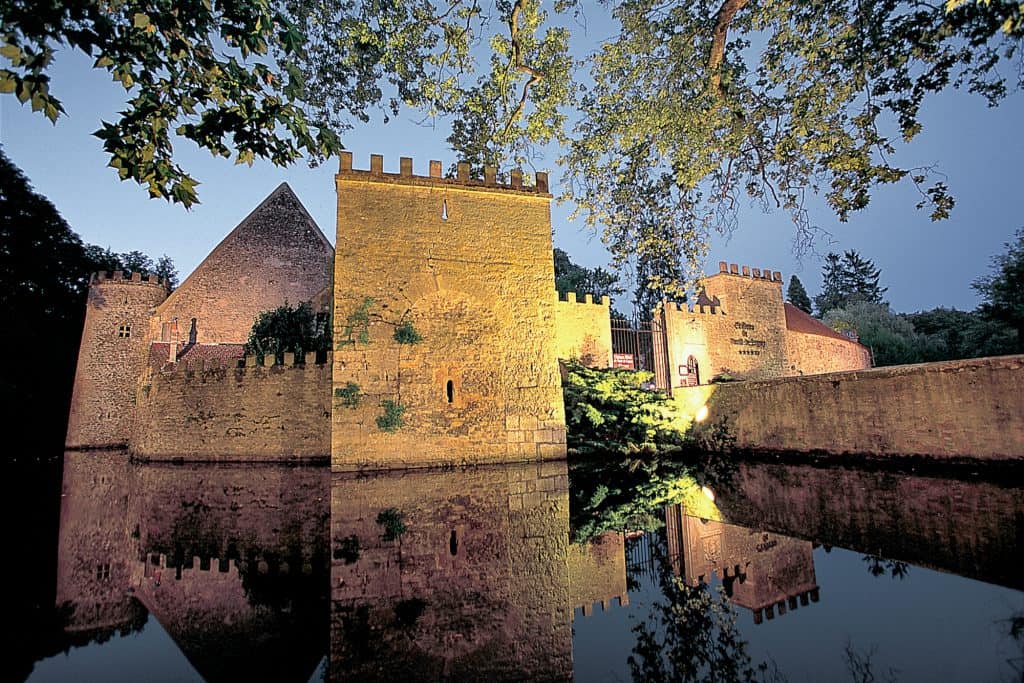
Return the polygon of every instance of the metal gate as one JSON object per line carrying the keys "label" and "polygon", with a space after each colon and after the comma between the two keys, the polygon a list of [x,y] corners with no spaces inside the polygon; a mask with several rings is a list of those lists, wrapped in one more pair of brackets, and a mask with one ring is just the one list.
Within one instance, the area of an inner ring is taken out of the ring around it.
{"label": "metal gate", "polygon": [[613,359],[613,367],[653,372],[655,388],[671,395],[668,350],[663,311],[658,311],[651,320],[629,320],[622,318],[612,318],[611,323]]}

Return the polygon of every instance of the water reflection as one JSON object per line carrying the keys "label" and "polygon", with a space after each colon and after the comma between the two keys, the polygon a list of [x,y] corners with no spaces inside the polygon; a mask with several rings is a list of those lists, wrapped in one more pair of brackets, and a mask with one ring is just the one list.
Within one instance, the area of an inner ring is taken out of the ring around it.
{"label": "water reflection", "polygon": [[65,632],[82,641],[101,642],[115,632],[138,631],[152,614],[199,674],[208,681],[245,679],[307,680],[327,651],[326,632],[328,613],[328,475],[321,469],[300,468],[131,465],[122,453],[68,453],[65,460],[58,557],[57,601],[67,613]]}
{"label": "water reflection", "polygon": [[[571,611],[568,578],[568,479],[565,463],[544,463],[448,472],[385,473],[369,477],[334,476],[331,489],[333,558],[331,573],[331,678],[364,680],[511,679],[553,680],[571,678]],[[389,533],[387,519],[401,518],[402,533]]]}
{"label": "water reflection", "polygon": [[[850,585],[939,590],[945,597],[896,617],[899,634],[888,639],[909,651],[925,637],[952,651],[979,642],[970,652],[984,651],[989,633],[930,633],[923,625],[969,587],[952,575],[939,582],[921,566],[1020,590],[1023,580],[1015,573],[1024,531],[1024,501],[1019,488],[995,483],[860,470],[744,463],[709,472],[682,462],[606,462],[529,464],[459,470],[333,475],[325,468],[138,464],[118,452],[66,454],[63,476],[54,613],[62,625],[60,650],[137,643],[158,624],[189,674],[208,680],[309,680],[564,679],[611,671],[621,678],[700,680],[714,671],[719,681],[766,675],[757,665],[843,622],[868,621],[895,598],[890,589],[873,598],[849,598]],[[46,659],[36,665],[40,680],[83,679],[74,657]],[[1007,605],[1005,637],[1022,609],[1018,593]],[[175,680],[185,669],[144,671],[151,680]],[[842,666],[842,642],[829,664]]]}

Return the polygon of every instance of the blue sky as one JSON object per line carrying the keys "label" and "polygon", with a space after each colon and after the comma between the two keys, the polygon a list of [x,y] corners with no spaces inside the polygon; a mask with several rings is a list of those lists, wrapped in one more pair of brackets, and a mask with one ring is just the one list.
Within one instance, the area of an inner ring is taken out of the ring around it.
{"label": "blue sky", "polygon": [[[1024,186],[1024,140],[1019,125],[1024,119],[1024,94],[1016,91],[996,109],[989,109],[981,98],[954,91],[930,99],[923,109],[924,130],[911,146],[897,151],[896,162],[912,166],[938,164],[958,202],[950,220],[934,223],[914,208],[919,196],[910,184],[877,190],[868,209],[841,225],[818,198],[812,199],[812,222],[832,235],[819,240],[818,252],[796,259],[792,249],[793,227],[783,213],[765,214],[753,207],[742,212],[739,228],[730,236],[715,238],[705,270],[715,273],[719,259],[782,271],[786,280],[795,272],[813,297],[820,288],[821,257],[828,250],[855,249],[880,266],[888,300],[896,311],[913,311],[941,306],[971,309],[979,302],[969,283],[989,270],[990,260],[1024,223],[1020,207]],[[335,239],[334,161],[313,170],[301,164],[283,170],[261,162],[249,167],[213,157],[182,141],[176,148],[180,162],[202,183],[198,189],[202,203],[191,210],[150,198],[142,187],[118,180],[103,154],[100,141],[91,136],[103,119],[111,120],[124,102],[124,91],[81,54],[59,53],[53,73],[52,91],[63,101],[68,114],[55,126],[8,95],[0,96],[0,142],[8,156],[26,173],[38,192],[47,196],[84,240],[120,251],[140,250],[154,256],[170,254],[184,278],[233,227],[283,180],[291,185],[332,243]],[[415,174],[426,174],[428,159],[441,159],[445,168],[455,159],[445,142],[448,132],[442,123],[435,128],[415,125],[409,115],[385,125],[378,119],[351,131],[342,141],[354,155],[356,168],[367,168],[370,153],[384,154],[386,171],[397,171],[399,156],[412,156]],[[554,242],[585,266],[604,265],[608,260],[599,237],[569,222],[570,205],[553,205]],[[556,195],[563,175],[552,154],[546,161]]]}

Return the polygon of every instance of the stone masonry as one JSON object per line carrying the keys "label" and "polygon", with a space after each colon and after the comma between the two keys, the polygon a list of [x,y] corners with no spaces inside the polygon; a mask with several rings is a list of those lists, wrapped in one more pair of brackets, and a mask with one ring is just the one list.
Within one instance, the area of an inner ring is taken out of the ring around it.
{"label": "stone masonry", "polygon": [[412,175],[412,159],[400,159],[400,173],[384,173],[382,156],[372,155],[368,171],[353,170],[351,153],[342,153],[337,183],[338,225],[335,277],[332,466],[342,470],[451,464],[456,451],[461,460],[472,463],[556,459],[565,457],[564,411],[556,356],[550,211],[546,174],[538,173],[536,187],[524,187],[522,175],[514,172],[508,185],[499,185],[493,169],[486,169],[484,181],[469,180],[469,164],[461,164],[456,178],[441,178],[441,162],[431,161],[428,177]]}

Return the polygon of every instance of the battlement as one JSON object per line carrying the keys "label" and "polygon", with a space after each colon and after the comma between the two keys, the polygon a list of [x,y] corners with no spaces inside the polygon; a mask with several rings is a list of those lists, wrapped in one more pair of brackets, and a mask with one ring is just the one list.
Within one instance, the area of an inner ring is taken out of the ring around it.
{"label": "battlement", "polygon": [[265,356],[261,359],[255,355],[249,355],[227,362],[220,358],[206,359],[194,363],[186,359],[173,363],[169,362],[161,366],[160,370],[161,374],[191,373],[213,371],[224,369],[246,369],[260,367],[294,367],[301,368],[321,366],[330,366],[332,362],[332,353],[320,354],[312,351],[300,356],[292,352],[284,352],[283,357],[283,362],[278,362],[277,356]]}
{"label": "battlement", "polygon": [[740,266],[734,263],[731,264],[724,261],[719,261],[719,275],[724,274],[781,283],[783,274],[779,271],[773,271],[769,269],[763,269],[755,268],[745,265]]}
{"label": "battlement", "polygon": [[90,285],[105,284],[142,284],[160,287],[164,289],[168,289],[168,284],[165,278],[159,278],[155,275],[151,274],[144,276],[139,272],[112,271],[109,275],[107,271],[99,271],[90,275]]}
{"label": "battlement", "polygon": [[358,170],[353,168],[353,157],[351,152],[340,152],[339,171],[337,177],[341,179],[428,186],[459,187],[477,190],[508,191],[550,198],[548,176],[547,172],[537,172],[534,186],[524,186],[522,169],[511,170],[507,183],[499,182],[497,168],[490,166],[484,166],[484,180],[470,179],[470,164],[466,162],[458,162],[456,169],[456,178],[443,177],[441,161],[429,160],[428,175],[413,175],[413,158],[400,156],[398,173],[385,173],[383,169],[384,160],[382,155],[374,154],[370,155],[370,170]]}
{"label": "battlement", "polygon": [[601,296],[599,301],[594,301],[594,298],[592,294],[585,294],[582,301],[579,300],[576,292],[567,292],[564,301],[559,294],[558,301],[562,303],[571,303],[594,304],[606,307],[610,307],[610,297],[606,295]]}
{"label": "battlement", "polygon": [[249,570],[251,565],[259,574],[273,576],[286,576],[298,573],[309,575],[313,570],[312,564],[305,558],[300,566],[292,566],[287,560],[279,559],[269,562],[260,557],[251,559],[222,557],[218,556],[208,557],[193,556],[180,565],[176,565],[170,562],[166,554],[160,553],[148,553],[143,561],[144,567],[142,573],[143,578],[160,580],[173,579],[182,580],[184,571],[225,574],[232,578],[237,578],[240,572]]}
{"label": "battlement", "polygon": [[789,611],[794,611],[798,609],[798,606],[807,606],[811,603],[817,603],[820,599],[820,590],[817,586],[813,588],[790,596],[785,599],[765,606],[752,609],[753,615],[753,619],[755,626],[763,623],[764,619],[770,620],[774,619],[777,610],[779,616],[785,615],[787,611],[787,604]]}
{"label": "battlement", "polygon": [[603,612],[608,612],[613,604],[612,599],[617,600],[619,607],[625,607],[630,605],[628,593],[624,594],[610,598],[603,599],[598,603],[587,603],[580,605],[576,605],[573,609],[580,609],[583,616],[588,617],[592,616],[594,611],[594,604],[600,604]]}

